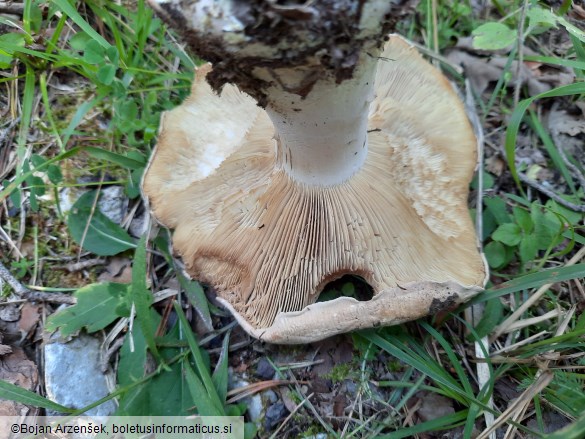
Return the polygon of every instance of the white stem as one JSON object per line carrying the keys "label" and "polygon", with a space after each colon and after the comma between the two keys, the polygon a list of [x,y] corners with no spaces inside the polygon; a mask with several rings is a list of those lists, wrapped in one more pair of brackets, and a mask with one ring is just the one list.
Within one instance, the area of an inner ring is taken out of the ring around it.
{"label": "white stem", "polygon": [[318,80],[305,98],[285,90],[296,89],[296,86],[272,87],[267,90],[268,100],[266,110],[276,128],[278,145],[278,157],[281,166],[295,181],[314,186],[329,186],[339,184],[347,180],[360,169],[367,156],[367,134],[369,105],[373,98],[373,90],[377,61],[377,56],[364,53],[351,79],[345,80],[338,85],[334,78]]}

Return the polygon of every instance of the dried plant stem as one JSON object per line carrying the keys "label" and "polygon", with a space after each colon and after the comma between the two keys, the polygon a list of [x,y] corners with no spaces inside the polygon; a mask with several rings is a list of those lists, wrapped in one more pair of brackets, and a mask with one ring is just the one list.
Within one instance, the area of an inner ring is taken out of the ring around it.
{"label": "dried plant stem", "polygon": [[[520,306],[519,306],[517,310],[502,323],[495,328],[492,334],[492,340],[507,332],[508,328],[520,318],[522,314],[538,301],[553,284],[546,284],[542,286]],[[573,266],[585,256],[585,247],[582,247],[564,266]]]}
{"label": "dried plant stem", "polygon": [[0,279],[8,283],[16,295],[27,300],[32,301],[47,302],[69,304],[75,304],[75,299],[71,296],[66,294],[56,293],[49,293],[38,291],[33,291],[29,289],[17,280],[4,265],[0,261]]}
{"label": "dried plant stem", "polygon": [[553,191],[545,187],[539,183],[529,178],[523,173],[518,173],[520,180],[535,189],[557,202],[563,206],[571,210],[578,212],[585,212],[585,204],[579,205],[570,202],[564,199]]}

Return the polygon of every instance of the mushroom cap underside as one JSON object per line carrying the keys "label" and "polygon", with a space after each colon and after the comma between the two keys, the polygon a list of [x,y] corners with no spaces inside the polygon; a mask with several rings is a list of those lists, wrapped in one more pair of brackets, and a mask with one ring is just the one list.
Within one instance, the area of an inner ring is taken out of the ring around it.
{"label": "mushroom cap underside", "polygon": [[[375,97],[370,106],[367,159],[361,169],[346,182],[331,186],[311,186],[299,183],[283,169],[272,122],[254,100],[231,85],[226,85],[218,97],[204,80],[210,66],[198,70],[191,96],[179,107],[163,115],[157,148],[143,181],[143,190],[158,221],[174,230],[173,245],[191,276],[212,285],[223,304],[230,308],[249,333],[274,342],[304,342],[353,329],[401,322],[431,313],[444,306],[462,301],[479,291],[485,282],[486,270],[467,207],[468,186],[476,164],[476,140],[459,99],[447,80],[400,37],[391,36],[381,55],[376,74]],[[315,303],[324,285],[348,273],[360,276],[374,289],[374,297],[366,303],[343,297],[329,302]]]}

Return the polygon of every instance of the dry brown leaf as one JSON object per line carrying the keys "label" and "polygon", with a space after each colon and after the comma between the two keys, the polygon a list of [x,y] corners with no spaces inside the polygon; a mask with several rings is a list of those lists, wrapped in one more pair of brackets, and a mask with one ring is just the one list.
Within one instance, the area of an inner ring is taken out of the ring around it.
{"label": "dry brown leaf", "polygon": [[41,305],[34,305],[30,303],[25,303],[22,308],[19,323],[18,322],[19,329],[24,335],[28,334],[35,328],[38,323],[40,318]]}
{"label": "dry brown leaf", "polygon": [[[2,357],[0,361],[0,379],[15,385],[29,391],[34,391],[38,384],[38,371],[35,363],[29,360],[22,349],[18,348],[14,348],[13,352]],[[13,401],[0,401],[0,416],[19,416],[26,415],[30,409],[27,406]]]}
{"label": "dry brown leaf", "polygon": [[[508,62],[508,58],[504,56],[492,56],[488,58],[476,55],[460,49],[455,49],[448,54],[447,58],[450,62],[463,68],[474,89],[480,94],[486,91],[491,83],[495,84],[501,77]],[[574,78],[574,73],[568,70],[552,69],[544,70],[544,65],[537,66],[533,63],[528,64],[522,63],[518,72],[518,61],[512,61],[510,68],[511,79],[507,85],[515,86],[519,76],[523,86],[527,87],[529,95],[533,96],[547,91],[555,87],[572,83]]]}
{"label": "dry brown leaf", "polygon": [[553,107],[549,113],[548,126],[550,130],[556,134],[566,134],[572,137],[585,133],[585,118],[581,115],[578,116],[570,114],[567,111],[561,110],[560,111]]}
{"label": "dry brown leaf", "polygon": [[105,271],[98,276],[98,281],[103,282],[132,283],[132,273],[131,262],[128,258],[122,257],[113,257],[105,267]]}
{"label": "dry brown leaf", "polygon": [[502,175],[506,167],[506,163],[504,159],[498,155],[493,155],[485,160],[485,167],[488,172],[498,177]]}
{"label": "dry brown leaf", "polygon": [[[550,132],[556,146],[563,149],[563,151],[572,156],[579,162],[585,161],[585,117],[580,114],[573,114],[569,111],[559,110],[557,104],[550,109],[547,126]],[[584,107],[578,106],[579,111],[584,111]]]}
{"label": "dry brown leaf", "polygon": [[439,418],[456,412],[453,407],[453,401],[450,399],[432,392],[423,391],[416,394],[421,404],[417,412],[417,414],[421,422],[424,422]]}

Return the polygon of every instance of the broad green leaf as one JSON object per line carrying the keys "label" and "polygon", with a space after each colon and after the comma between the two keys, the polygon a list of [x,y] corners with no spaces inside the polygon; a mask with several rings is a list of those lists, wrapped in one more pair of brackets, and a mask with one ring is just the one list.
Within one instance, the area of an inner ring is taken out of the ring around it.
{"label": "broad green leaf", "polygon": [[80,51],[84,51],[90,41],[93,41],[89,35],[84,32],[78,32],[74,35],[68,39],[68,43],[71,48]]}
{"label": "broad green leaf", "polygon": [[105,49],[109,48],[110,44],[97,32],[93,28],[79,13],[74,6],[69,3],[68,0],[52,0],[53,3],[57,5],[60,9],[62,11],[66,14],[85,32],[94,40],[96,41]]}
{"label": "broad green leaf", "polygon": [[[545,216],[549,215],[554,216],[557,220],[561,219],[566,222],[574,226],[578,224],[583,221],[585,214],[571,210],[559,204],[555,200],[549,199],[545,205],[547,209]],[[568,200],[570,201],[579,202],[578,200]]]}
{"label": "broad green leaf", "polygon": [[507,261],[506,249],[502,243],[496,241],[492,241],[484,247],[484,252],[490,267],[496,269],[503,267]]}
{"label": "broad green leaf", "polygon": [[524,233],[529,233],[533,231],[534,225],[531,218],[530,213],[526,210],[519,207],[513,207],[513,215],[516,222],[520,227]]}
{"label": "broad green leaf", "polygon": [[119,55],[118,49],[114,46],[112,46],[107,49],[106,50],[106,54],[109,60],[111,61],[113,65],[117,66],[118,65]]}
{"label": "broad green leaf", "polygon": [[517,224],[511,223],[506,223],[508,224],[503,224],[496,229],[492,235],[492,237],[494,240],[510,246],[514,246],[518,244],[522,238],[522,232],[520,228]]}
{"label": "broad green leaf", "polygon": [[535,259],[537,255],[538,251],[538,245],[537,241],[533,235],[526,235],[521,241],[519,246],[519,250],[520,260],[525,263],[529,262]]}
{"label": "broad green leaf", "polygon": [[120,352],[120,357],[117,370],[117,377],[119,386],[126,386],[135,382],[144,377],[146,369],[147,353],[147,346],[146,341],[139,325],[134,325],[132,331],[125,334],[125,339]]}
{"label": "broad green leaf", "polygon": [[97,77],[100,82],[105,85],[110,85],[114,79],[117,68],[111,64],[104,64],[98,69],[97,73]]}
{"label": "broad green leaf", "polygon": [[74,240],[85,249],[101,256],[107,256],[114,255],[129,249],[135,247],[132,239],[127,232],[104,215],[96,208],[92,214],[92,208],[96,195],[95,191],[91,191],[84,194],[77,200],[72,208],[68,218],[68,225],[69,231]]}
{"label": "broad green leaf", "polygon": [[485,205],[487,210],[493,215],[496,220],[497,224],[500,225],[511,222],[510,216],[507,212],[507,208],[506,203],[502,198],[496,197],[486,197],[483,201]]}
{"label": "broad green leaf", "polygon": [[117,103],[116,108],[116,115],[121,119],[128,121],[134,121],[138,116],[138,107],[137,103],[133,100],[122,100]]}
{"label": "broad green leaf", "polygon": [[[194,414],[193,403],[191,396],[186,385],[181,362],[177,362],[166,369],[162,369],[158,374],[139,386],[127,393],[121,398],[118,414],[122,415],[141,416],[177,416]],[[175,349],[167,349],[162,352],[175,353]],[[168,361],[171,355],[164,355]]]}
{"label": "broad green leaf", "polygon": [[44,408],[63,413],[71,413],[75,411],[75,409],[71,409],[51,401],[38,395],[35,393],[24,389],[6,381],[0,380],[0,394],[3,399],[14,401],[27,405]]}
{"label": "broad green leaf", "polygon": [[98,42],[94,40],[89,40],[86,45],[84,51],[83,59],[87,62],[91,64],[97,64],[101,63],[104,59],[104,54],[105,50]]}
{"label": "broad green leaf", "polygon": [[20,47],[25,47],[25,37],[22,33],[10,32],[0,36],[0,69],[5,69],[9,68],[13,58],[14,51],[10,50],[6,48],[8,44],[13,45]]}
{"label": "broad green leaf", "polygon": [[77,303],[53,315],[49,318],[45,327],[47,331],[52,332],[60,328],[61,335],[66,336],[78,331],[83,328],[86,328],[88,332],[93,332],[103,329],[119,317],[127,316],[129,314],[120,311],[128,308],[120,307],[121,304],[127,304],[130,286],[126,284],[110,283],[101,283],[99,284],[91,284],[77,290],[74,295],[77,299]]}
{"label": "broad green leaf", "polygon": [[540,7],[535,6],[530,8],[527,14],[530,23],[530,27],[534,27],[540,24],[544,24],[554,26],[556,27],[557,20],[557,16],[549,10],[546,10]]}
{"label": "broad green leaf", "polygon": [[503,49],[514,43],[517,37],[516,32],[505,25],[501,23],[493,22],[489,22],[481,25],[472,32],[473,38],[473,46],[475,49],[488,50],[496,50]]}
{"label": "broad green leaf", "polygon": [[545,250],[556,245],[562,239],[561,237],[564,227],[559,216],[550,210],[545,210],[540,206],[535,203],[531,206],[531,216],[535,225],[533,236],[537,249]]}
{"label": "broad green leaf", "polygon": [[145,169],[144,168],[140,168],[131,171],[125,187],[125,192],[127,196],[131,199],[137,198],[141,193],[140,187],[142,179],[143,174]]}
{"label": "broad green leaf", "polygon": [[60,167],[56,165],[49,165],[47,168],[47,175],[49,179],[52,183],[56,185],[62,182],[63,178],[62,172]]}

